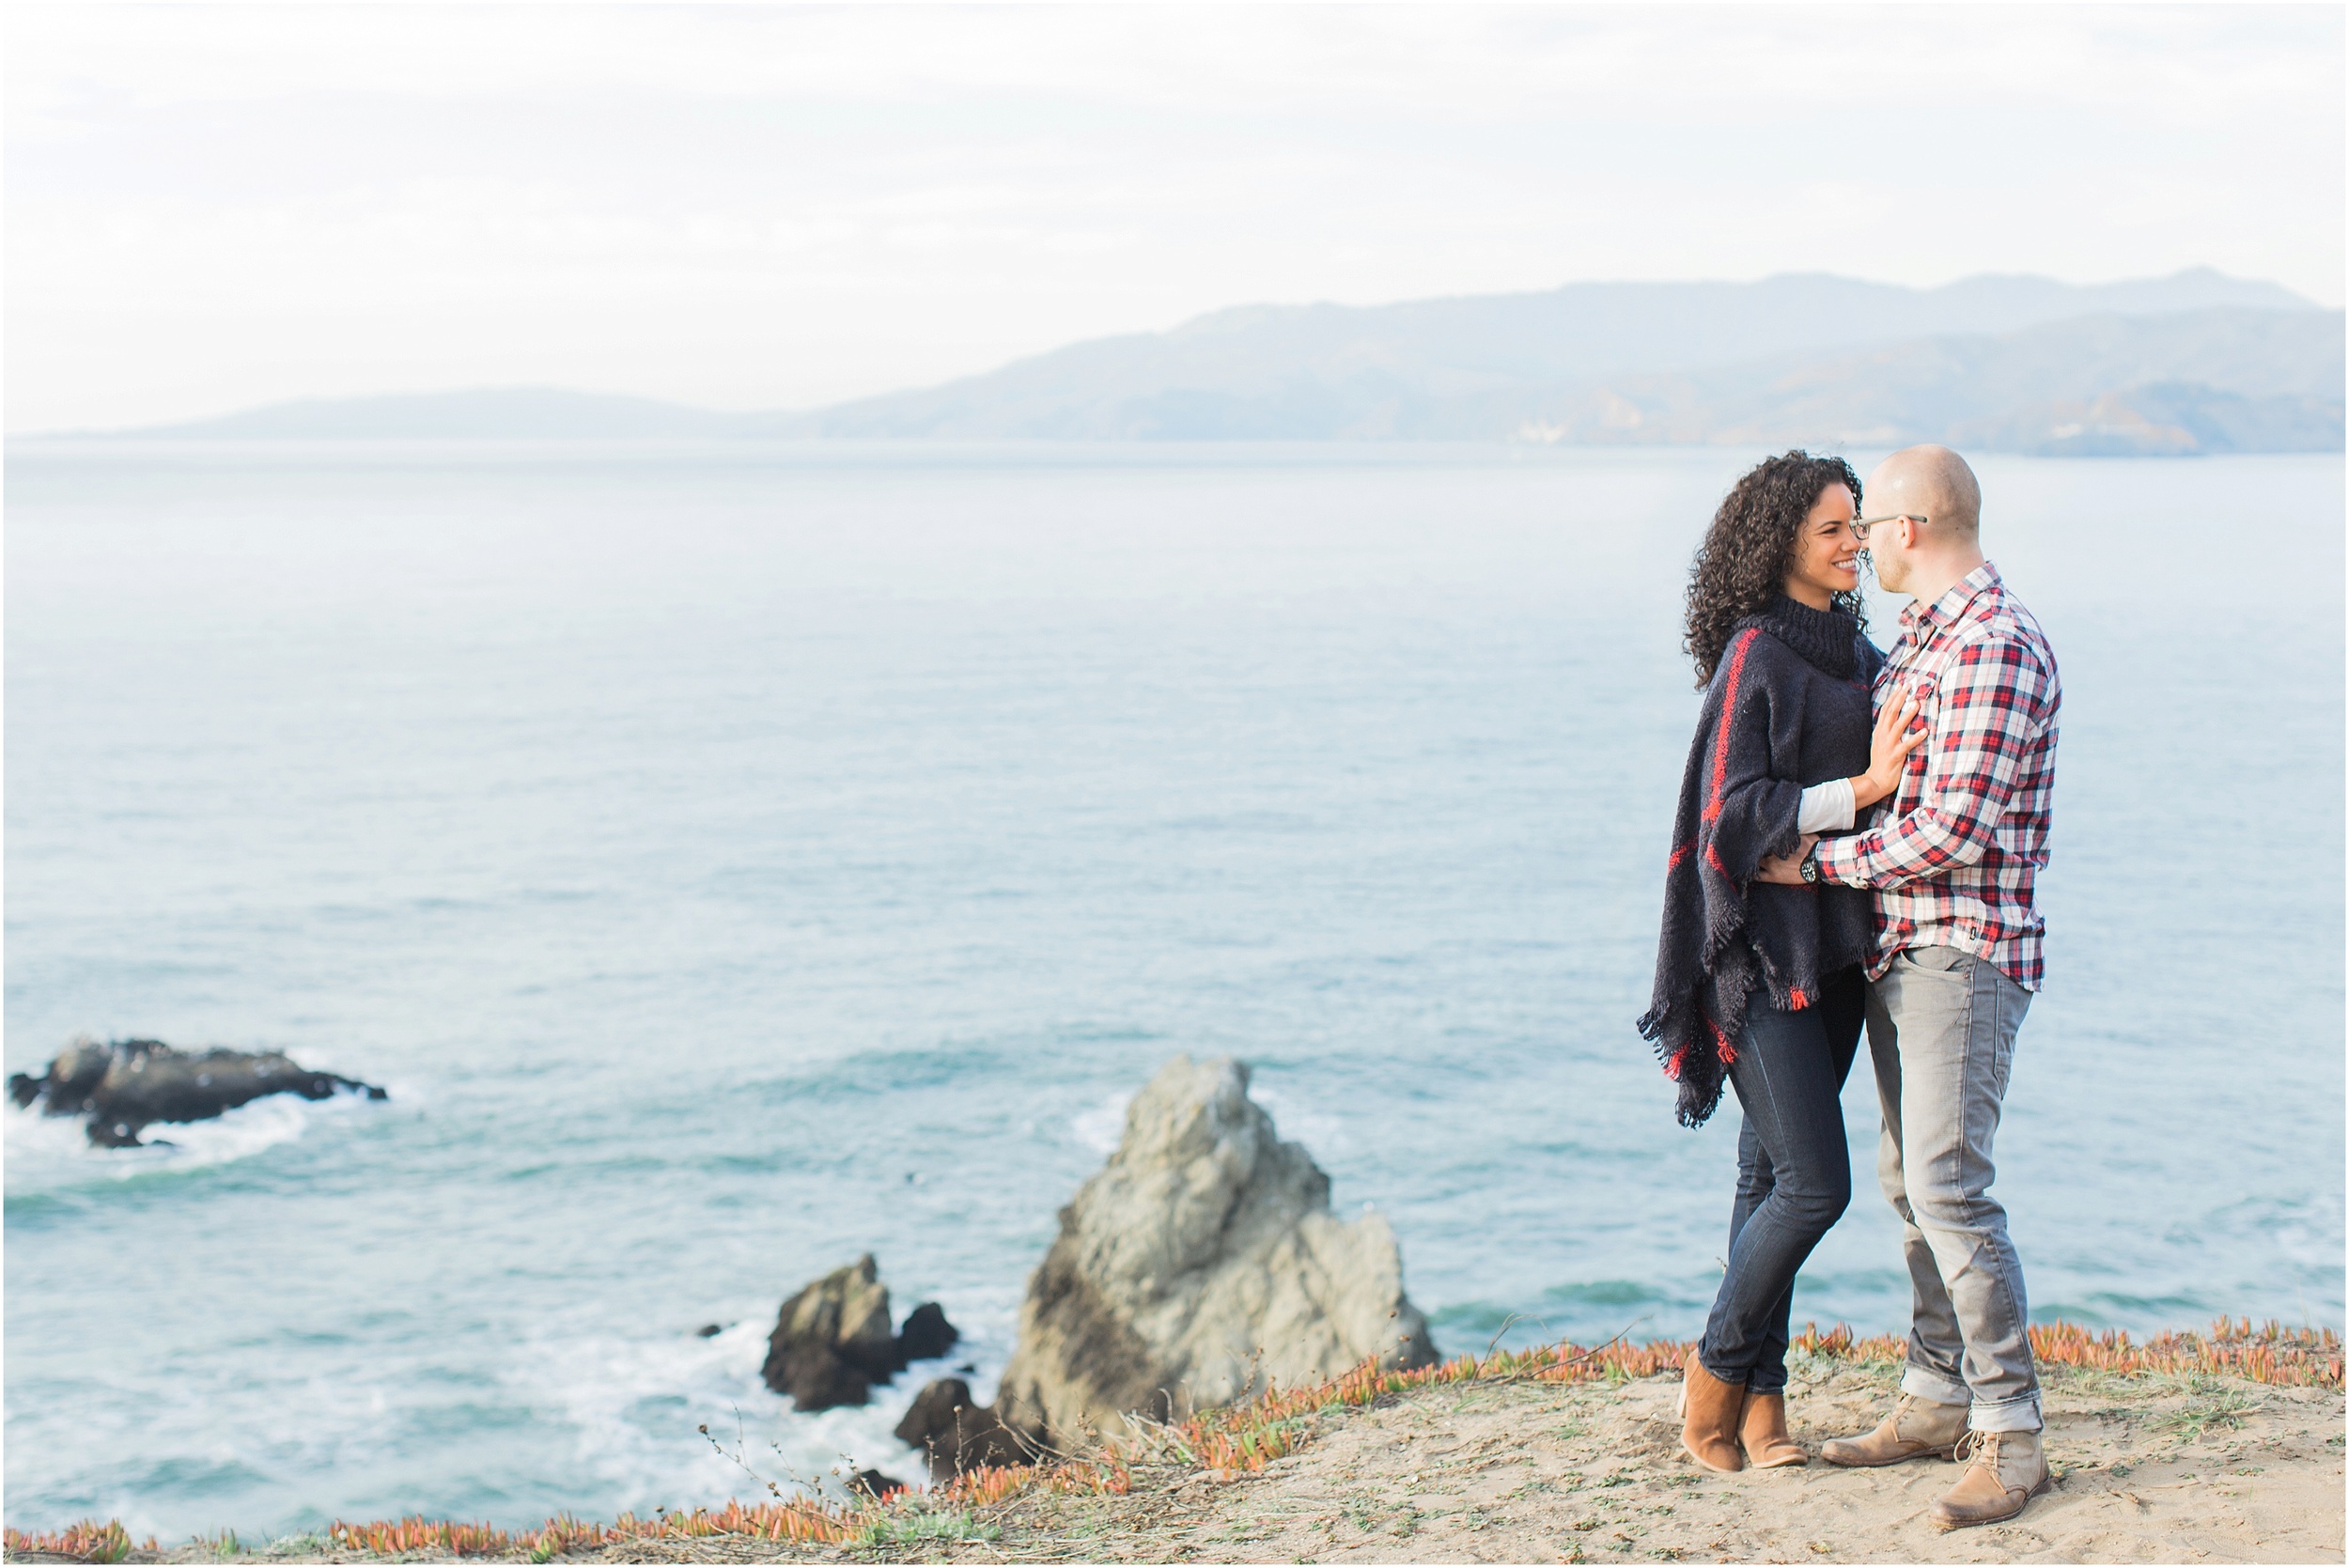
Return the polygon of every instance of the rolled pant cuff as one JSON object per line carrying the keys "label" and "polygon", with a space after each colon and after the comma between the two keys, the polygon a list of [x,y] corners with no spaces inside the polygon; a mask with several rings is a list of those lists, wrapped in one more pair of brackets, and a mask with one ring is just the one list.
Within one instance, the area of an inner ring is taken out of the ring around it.
{"label": "rolled pant cuff", "polygon": [[1996,1402],[1973,1402],[1968,1419],[1969,1429],[1983,1432],[2015,1432],[2041,1430],[2045,1425],[2039,1392],[2035,1390],[2027,1394]]}
{"label": "rolled pant cuff", "polygon": [[1944,1405],[1971,1405],[1974,1402],[1970,1391],[1963,1382],[1954,1382],[1912,1362],[1907,1365],[1900,1383],[1901,1391],[1915,1397]]}

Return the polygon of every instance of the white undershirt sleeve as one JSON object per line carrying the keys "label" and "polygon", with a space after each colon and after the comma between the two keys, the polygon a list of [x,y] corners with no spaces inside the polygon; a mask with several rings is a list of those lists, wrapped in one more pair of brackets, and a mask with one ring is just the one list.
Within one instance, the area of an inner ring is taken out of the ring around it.
{"label": "white undershirt sleeve", "polygon": [[1848,830],[1854,826],[1856,815],[1855,798],[1850,779],[1841,778],[1805,788],[1800,795],[1797,826],[1798,832],[1808,834]]}

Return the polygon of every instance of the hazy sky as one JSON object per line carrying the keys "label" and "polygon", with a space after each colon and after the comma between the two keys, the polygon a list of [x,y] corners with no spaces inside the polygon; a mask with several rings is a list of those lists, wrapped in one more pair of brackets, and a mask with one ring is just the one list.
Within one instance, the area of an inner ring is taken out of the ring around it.
{"label": "hazy sky", "polygon": [[1163,328],[1213,307],[1261,301],[1367,303],[1612,278],[1747,278],[1807,269],[1926,286],[1989,270],[2101,281],[2209,264],[2341,303],[2343,268],[2343,23],[2340,7],[1133,8],[17,5],[7,11],[7,424],[12,430],[147,422],[299,396],[544,382],[735,408],[799,407],[956,376],[1087,335]]}

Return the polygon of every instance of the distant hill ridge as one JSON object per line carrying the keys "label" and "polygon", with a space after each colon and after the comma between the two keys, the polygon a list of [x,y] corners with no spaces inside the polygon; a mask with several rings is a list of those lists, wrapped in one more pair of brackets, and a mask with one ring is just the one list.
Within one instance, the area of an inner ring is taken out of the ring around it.
{"label": "distant hill ridge", "polygon": [[939,386],[875,396],[803,413],[723,413],[644,399],[534,388],[301,401],[121,435],[187,439],[889,439],[1514,441],[1578,444],[1886,445],[1938,438],[1986,450],[2084,454],[2341,450],[2344,318],[2279,287],[2197,269],[2165,278],[2085,287],[2029,276],[1985,276],[1922,290],[1819,274],[1782,275],[1752,283],[1586,283],[1536,293],[1439,299],[1378,306],[1252,305],[1213,312],[1166,332],[1089,340]]}

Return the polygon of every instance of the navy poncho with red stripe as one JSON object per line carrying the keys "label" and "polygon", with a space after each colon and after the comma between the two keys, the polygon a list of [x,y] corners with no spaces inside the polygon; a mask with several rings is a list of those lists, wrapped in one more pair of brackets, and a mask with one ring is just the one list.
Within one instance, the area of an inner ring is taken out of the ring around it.
{"label": "navy poncho with red stripe", "polygon": [[1739,623],[1712,677],[1686,767],[1671,849],[1652,1006],[1637,1024],[1679,1086],[1677,1114],[1683,1126],[1699,1126],[1717,1109],[1751,999],[1758,990],[1780,1010],[1800,1010],[1817,1000],[1821,979],[1868,955],[1875,937],[1868,893],[1857,889],[1754,883],[1761,859],[1795,848],[1800,792],[1808,785],[1863,773],[1870,762],[1870,688],[1882,658],[1847,613],[1816,611],[1781,596],[1768,610]]}

